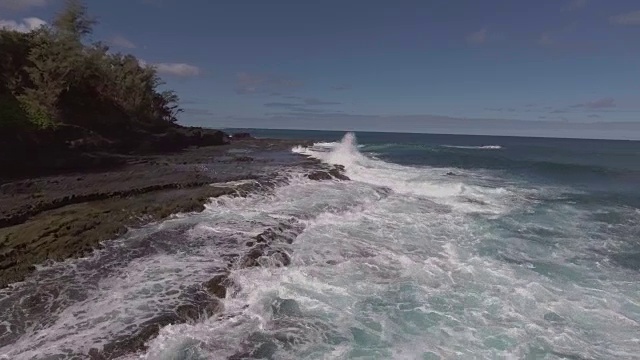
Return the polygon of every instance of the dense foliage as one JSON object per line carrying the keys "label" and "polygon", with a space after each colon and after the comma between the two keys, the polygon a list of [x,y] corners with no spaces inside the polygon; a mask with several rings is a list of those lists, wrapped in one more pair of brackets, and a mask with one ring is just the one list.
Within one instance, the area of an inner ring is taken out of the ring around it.
{"label": "dense foliage", "polygon": [[110,52],[107,46],[100,43],[87,44],[86,37],[91,34],[95,21],[87,15],[87,9],[80,0],[69,0],[65,9],[54,20],[51,26],[44,26],[28,33],[0,29],[0,132],[10,129],[49,129],[65,126],[79,127],[107,137],[115,133],[129,130],[152,131],[165,129],[176,121],[176,116],[180,111],[176,94],[171,91],[160,91],[161,81],[153,67],[143,65],[134,56]]}

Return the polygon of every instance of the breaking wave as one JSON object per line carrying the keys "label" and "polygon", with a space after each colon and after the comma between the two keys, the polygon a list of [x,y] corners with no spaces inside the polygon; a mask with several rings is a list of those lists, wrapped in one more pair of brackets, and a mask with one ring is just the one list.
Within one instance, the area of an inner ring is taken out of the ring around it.
{"label": "breaking wave", "polygon": [[[347,133],[341,141],[294,148],[293,152],[341,166],[351,181],[311,181],[302,169],[290,171],[288,182],[269,191],[242,198],[225,196],[212,201],[202,213],[177,217],[158,226],[144,228],[89,258],[57,265],[14,290],[0,293],[4,310],[20,305],[30,291],[72,287],[92,283],[80,296],[61,304],[42,294],[52,312],[40,319],[40,326],[22,328],[12,343],[3,343],[0,353],[12,359],[34,359],[39,354],[64,357],[73,354],[87,354],[91,347],[103,344],[142,321],[163,315],[199,283],[223,271],[232,285],[223,297],[218,313],[183,323],[163,326],[144,352],[126,355],[121,359],[338,359],[361,358],[388,359],[511,358],[635,358],[639,343],[634,335],[640,325],[639,274],[633,264],[618,255],[631,238],[637,237],[640,210],[602,206],[597,219],[591,210],[563,200],[569,189],[533,184],[496,173],[446,166],[404,166],[362,154],[353,133]],[[287,236],[274,250],[291,261],[266,261],[250,267],[236,265],[266,228]],[[5,317],[9,331],[22,319]],[[605,222],[617,218],[615,233]]]}

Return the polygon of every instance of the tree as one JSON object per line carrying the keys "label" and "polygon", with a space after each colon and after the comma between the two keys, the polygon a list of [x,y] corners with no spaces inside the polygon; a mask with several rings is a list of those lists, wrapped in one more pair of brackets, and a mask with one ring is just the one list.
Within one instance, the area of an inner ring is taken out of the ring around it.
{"label": "tree", "polygon": [[91,34],[93,31],[93,26],[97,23],[96,19],[89,16],[86,5],[80,0],[67,0],[66,5],[63,11],[57,15],[53,22],[54,27],[58,33],[65,37],[68,37],[79,42],[87,35]]}
{"label": "tree", "polygon": [[156,109],[158,109],[159,115],[158,113],[159,118],[165,121],[173,123],[177,122],[177,118],[178,114],[182,113],[183,109],[179,107],[179,98],[177,94],[172,90],[166,90],[159,94],[156,94]]}
{"label": "tree", "polygon": [[33,45],[28,57],[29,66],[25,69],[30,79],[32,86],[26,89],[20,98],[26,105],[26,110],[36,121],[41,126],[50,126],[59,123],[58,101],[63,91],[67,90],[77,82],[80,75],[79,71],[83,56],[80,44],[65,38],[61,39],[48,29],[41,29],[34,36]]}
{"label": "tree", "polygon": [[178,105],[179,99],[175,92],[158,90],[163,84],[154,67],[143,65],[135,56],[110,53],[108,47],[100,43],[90,45],[83,43],[84,38],[92,32],[92,26],[97,22],[88,15],[86,6],[79,0],[68,0],[66,7],[53,21],[53,27],[42,27],[27,34],[0,29],[0,111],[0,124],[21,122],[30,124],[40,128],[53,127],[64,124],[83,127],[98,133],[115,133],[125,128],[137,131],[150,131],[161,130],[177,121],[177,115],[182,111]]}

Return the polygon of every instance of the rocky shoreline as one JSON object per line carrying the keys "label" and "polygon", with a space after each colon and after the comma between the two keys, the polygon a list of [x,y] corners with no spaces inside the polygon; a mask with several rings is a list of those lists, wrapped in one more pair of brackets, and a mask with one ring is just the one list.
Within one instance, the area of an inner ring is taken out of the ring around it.
{"label": "rocky shoreline", "polygon": [[[267,191],[287,182],[286,169],[303,170],[310,180],[348,180],[340,166],[330,167],[312,159],[291,152],[291,147],[309,142],[242,137],[225,145],[190,148],[177,152],[143,155],[129,155],[123,164],[115,168],[91,172],[70,172],[56,175],[8,181],[0,184],[0,285],[12,295],[0,299],[0,306],[5,306],[9,317],[22,319],[18,328],[0,329],[0,348],[17,341],[23,333],[50,312],[49,308],[63,306],[65,298],[84,297],[87,291],[84,287],[93,283],[88,278],[86,284],[60,288],[56,270],[36,270],[40,264],[58,264],[56,268],[65,267],[60,261],[82,257],[82,267],[88,267],[102,276],[118,268],[118,264],[132,260],[166,246],[177,246],[171,236],[182,236],[169,230],[154,233],[153,237],[143,237],[130,245],[126,253],[121,253],[117,245],[104,241],[123,236],[129,229],[160,221],[177,213],[200,212],[211,199],[222,195],[245,196],[254,192]],[[221,300],[238,290],[227,274],[234,270],[260,266],[287,266],[291,263],[292,243],[304,227],[299,223],[283,221],[274,226],[269,226],[255,237],[246,239],[220,239],[224,245],[236,248],[223,265],[215,268],[201,282],[179,290],[180,296],[171,307],[138,325],[132,333],[111,340],[102,346],[89,349],[86,354],[92,359],[112,359],[145,350],[147,342],[156,336],[162,327],[221,315],[223,308]],[[108,256],[94,263],[90,254],[106,245]],[[255,349],[237,354],[238,358],[257,356],[274,349]],[[21,304],[18,308],[12,307],[15,300]]]}
{"label": "rocky shoreline", "polygon": [[[92,172],[73,172],[57,175],[10,181],[0,184],[0,288],[21,280],[38,265],[49,260],[59,261],[88,254],[103,241],[124,234],[128,228],[163,219],[174,213],[201,211],[208,199],[222,195],[248,192],[256,184],[269,182],[269,165],[293,160],[282,158],[283,154],[301,141],[242,139],[227,145],[192,148],[178,152],[150,155],[131,155],[123,158],[123,164],[115,168]],[[252,179],[256,182],[239,186],[215,186],[216,183]],[[313,161],[297,156],[295,161],[312,166]]]}

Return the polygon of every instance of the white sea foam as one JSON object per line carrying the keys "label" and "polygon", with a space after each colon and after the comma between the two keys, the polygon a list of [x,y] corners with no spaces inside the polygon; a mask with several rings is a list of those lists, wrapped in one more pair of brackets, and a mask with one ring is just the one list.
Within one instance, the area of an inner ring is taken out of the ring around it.
{"label": "white sea foam", "polygon": [[489,212],[498,213],[506,211],[517,203],[519,194],[514,194],[511,189],[501,187],[497,188],[459,181],[443,175],[453,170],[460,172],[460,170],[447,168],[439,169],[402,166],[364,156],[358,150],[354,133],[348,133],[340,143],[323,143],[309,148],[297,147],[292,151],[314,157],[328,163],[346,166],[346,173],[351,179],[378,186],[388,187],[401,194],[426,197],[434,201],[456,207],[462,211],[473,212]]}
{"label": "white sea foam", "polygon": [[[29,359],[45,347],[51,355],[69,349],[85,353],[98,337],[120,332],[132,315],[134,320],[157,313],[151,305],[173,301],[167,291],[203,282],[224,259],[222,255],[235,252],[246,241],[266,228],[292,218],[305,227],[291,245],[292,263],[289,267],[234,268],[229,275],[238,288],[224,299],[224,313],[197,322],[164,327],[145,353],[127,355],[125,359],[221,359],[253,351],[275,359],[323,359],[372,358],[387,359],[442,358],[544,358],[565,357],[633,359],[639,344],[636,334],[640,320],[640,306],[637,302],[638,275],[589,258],[599,224],[588,221],[586,212],[566,204],[547,205],[538,198],[552,198],[554,189],[534,189],[470,171],[401,166],[365,156],[358,151],[354,135],[347,135],[341,143],[326,143],[294,151],[334,164],[344,165],[351,181],[312,182],[301,173],[291,175],[291,182],[267,194],[255,194],[245,198],[224,196],[215,200],[201,213],[171,220],[160,226],[167,234],[148,244],[160,250],[120,265],[115,272],[100,279],[87,300],[74,303],[43,328],[30,330],[15,343],[0,350],[12,359]],[[75,262],[75,274],[66,269],[68,283],[87,276]],[[139,236],[154,235],[152,228],[133,235],[120,245],[125,250]],[[79,326],[84,309],[98,326]],[[276,306],[284,300],[295,302],[286,313]],[[626,214],[640,221],[640,214],[630,211]],[[619,239],[610,237],[611,246],[619,246]],[[465,176],[445,176],[451,170]]]}
{"label": "white sea foam", "polygon": [[[592,291],[590,287],[619,288],[621,279],[610,278],[611,283],[592,283],[566,268],[568,279],[535,272],[549,256],[522,242],[519,256],[530,250],[534,267],[515,265],[478,253],[486,240],[494,253],[502,246],[492,243],[496,234],[471,218],[468,209],[459,203],[463,186],[474,190],[492,204],[497,213],[506,215],[515,210],[530,213],[537,203],[521,201],[515,189],[489,190],[474,178],[464,177],[472,183],[440,181],[444,169],[413,168],[390,164],[366,157],[357,151],[354,137],[349,135],[341,142],[293,150],[331,163],[344,165],[353,182],[310,183],[302,178],[277,192],[267,203],[246,203],[241,198],[225,204],[236,214],[316,214],[302,220],[307,225],[294,244],[293,264],[287,268],[247,269],[235,272],[232,277],[243,288],[237,296],[226,300],[228,311],[243,314],[223,321],[213,320],[167,328],[151,344],[152,350],[144,358],[152,359],[176,353],[174,349],[163,350],[163,344],[195,344],[202,357],[221,358],[237,353],[239,348],[261,343],[246,334],[260,334],[275,347],[273,357],[280,359],[315,358],[389,358],[393,359],[483,357],[521,358],[529,356],[567,356],[632,358],[635,344],[625,333],[637,325],[638,309],[621,313],[616,303],[629,300],[631,295]],[[283,319],[274,314],[270,305],[277,298],[294,299],[303,311],[295,318]],[[560,208],[556,219],[562,219],[564,231],[581,233],[575,217],[580,215]],[[585,337],[582,328],[593,332],[595,321],[599,324],[593,334]],[[531,189],[520,189],[520,195],[532,197]],[[296,345],[290,347],[276,339],[286,339]],[[619,322],[621,316],[627,318],[636,316],[636,320]],[[591,319],[591,326],[579,319]]]}
{"label": "white sea foam", "polygon": [[473,146],[469,146],[449,145],[443,145],[441,146],[449,148],[470,149],[491,150],[498,150],[503,149],[503,147],[499,145],[493,145]]}

